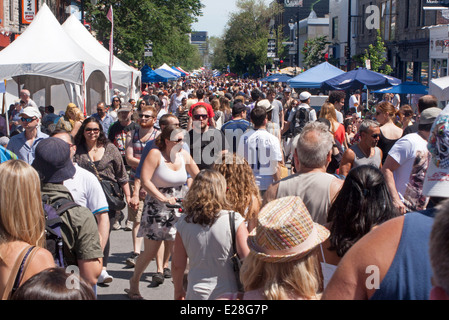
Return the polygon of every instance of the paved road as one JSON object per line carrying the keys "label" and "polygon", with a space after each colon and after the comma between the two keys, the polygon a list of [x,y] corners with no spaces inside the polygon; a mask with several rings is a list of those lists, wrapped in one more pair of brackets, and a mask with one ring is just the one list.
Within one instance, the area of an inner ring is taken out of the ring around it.
{"label": "paved road", "polygon": [[[129,278],[132,276],[134,268],[130,268],[124,263],[131,253],[132,245],[131,232],[122,230],[126,221],[122,221],[122,229],[111,231],[111,251],[108,264],[108,273],[114,278],[111,283],[104,285],[98,285],[97,292],[97,296],[98,300],[128,300],[124,289],[129,287]],[[172,279],[166,279],[162,285],[156,286],[152,283],[152,276],[156,269],[156,264],[154,259],[149,265],[141,279],[140,286],[140,291],[145,300],[173,300],[173,288]]]}

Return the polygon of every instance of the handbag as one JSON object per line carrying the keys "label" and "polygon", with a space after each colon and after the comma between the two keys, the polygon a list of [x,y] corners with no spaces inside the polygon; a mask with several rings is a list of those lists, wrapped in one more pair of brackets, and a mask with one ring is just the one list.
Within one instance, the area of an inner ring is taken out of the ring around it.
{"label": "handbag", "polygon": [[240,277],[240,271],[242,263],[238,255],[236,248],[235,238],[236,236],[234,219],[235,215],[235,211],[231,211],[229,214],[229,221],[231,230],[232,244],[232,248],[233,252],[232,253],[231,260],[233,264],[233,269],[237,284],[238,290],[240,292],[244,292],[243,285],[241,282]]}
{"label": "handbag", "polygon": [[97,169],[94,163],[89,159],[92,166],[98,179],[99,180],[105,195],[108,203],[109,211],[119,211],[123,210],[126,206],[126,202],[124,200],[124,195],[123,191],[121,187],[117,182],[106,179],[101,179]]}

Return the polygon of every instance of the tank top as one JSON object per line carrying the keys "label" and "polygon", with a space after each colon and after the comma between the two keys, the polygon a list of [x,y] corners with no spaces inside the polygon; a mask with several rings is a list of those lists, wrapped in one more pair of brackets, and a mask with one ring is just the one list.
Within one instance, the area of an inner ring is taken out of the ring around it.
{"label": "tank top", "polygon": [[330,186],[335,177],[331,174],[319,172],[313,172],[309,173],[301,174],[288,177],[280,181],[278,189],[277,198],[289,196],[300,196],[309,212],[314,222],[321,224],[325,224],[327,221],[327,214],[331,204],[330,193]]}
{"label": "tank top", "polygon": [[429,242],[431,229],[434,219],[430,216],[421,212],[413,212],[405,215],[402,233],[396,254],[390,267],[380,285],[371,298],[371,300],[428,300],[430,295],[430,291],[432,287],[431,280],[432,273],[429,255]]}
{"label": "tank top", "polygon": [[388,153],[393,146],[399,139],[392,140],[387,138],[383,135],[382,131],[380,131],[380,138],[377,146],[382,150],[383,154],[382,163],[384,163],[388,155]]}
{"label": "tank top", "polygon": [[320,263],[323,277],[323,288],[326,288],[335,271],[337,268],[337,266],[335,265],[330,264],[326,263],[324,254],[322,246],[322,244],[320,244],[320,246],[322,257],[323,262]]}
{"label": "tank top", "polygon": [[358,144],[357,144],[351,147],[355,154],[355,160],[354,158],[353,168],[364,165],[371,165],[375,167],[379,168],[382,160],[381,157],[381,153],[379,148],[377,147],[375,148],[375,152],[374,156],[370,157],[365,157],[367,156],[363,153]]}
{"label": "tank top", "polygon": [[185,168],[185,164],[184,157],[179,153],[176,154],[176,158],[181,157],[181,168],[176,171],[169,168],[165,162],[166,161],[164,157],[161,152],[161,156],[159,166],[154,170],[153,176],[151,180],[157,188],[164,188],[177,187],[181,186],[185,184],[187,180],[187,173]]}
{"label": "tank top", "polygon": [[[139,129],[138,129],[134,131],[134,133],[132,139],[133,154],[135,158],[140,159],[142,154],[145,147],[148,142],[153,140],[156,138],[158,131],[157,129],[154,129],[149,138],[144,142],[140,139],[139,135],[140,133]],[[129,177],[130,181],[134,181],[135,179],[136,173],[136,169],[131,168]]]}

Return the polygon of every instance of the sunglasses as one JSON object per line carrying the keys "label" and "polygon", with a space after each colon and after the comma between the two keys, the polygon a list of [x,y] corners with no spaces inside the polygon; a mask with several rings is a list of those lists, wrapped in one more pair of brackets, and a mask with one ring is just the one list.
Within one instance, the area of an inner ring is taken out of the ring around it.
{"label": "sunglasses", "polygon": [[208,118],[208,115],[206,114],[196,114],[198,115],[193,115],[193,118],[196,120],[204,120]]}
{"label": "sunglasses", "polygon": [[142,118],[140,119],[145,118],[143,119],[155,118],[153,116],[149,115],[139,114],[139,118]]}
{"label": "sunglasses", "polygon": [[375,134],[371,135],[371,137],[375,139],[380,138],[380,134]]}
{"label": "sunglasses", "polygon": [[97,133],[101,130],[98,128],[87,128],[86,127],[85,132],[90,132]]}
{"label": "sunglasses", "polygon": [[35,117],[31,118],[23,118],[22,116],[21,121],[23,122],[30,123],[38,118]]}
{"label": "sunglasses", "polygon": [[113,102],[120,102],[120,100],[113,100]]}
{"label": "sunglasses", "polygon": [[179,143],[183,141],[185,139],[182,138],[180,138],[176,140],[169,140],[172,142]]}
{"label": "sunglasses", "polygon": [[382,114],[382,112],[376,111],[376,113],[375,113],[377,116],[381,114]]}

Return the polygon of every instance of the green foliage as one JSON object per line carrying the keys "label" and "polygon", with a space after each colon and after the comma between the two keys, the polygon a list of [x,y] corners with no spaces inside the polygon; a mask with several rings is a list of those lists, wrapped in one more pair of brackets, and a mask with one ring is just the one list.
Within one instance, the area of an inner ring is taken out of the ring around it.
{"label": "green foliage", "polygon": [[302,51],[303,57],[303,64],[306,69],[309,69],[322,63],[326,61],[325,59],[325,55],[327,51],[327,46],[331,43],[327,40],[327,36],[319,36],[305,41]]}
{"label": "green foliage", "polygon": [[393,71],[390,65],[386,64],[387,60],[386,55],[387,49],[381,36],[380,30],[377,30],[377,36],[375,44],[370,44],[363,57],[362,58],[364,65],[365,65],[366,60],[370,60],[371,66],[371,70],[385,74],[390,75]]}
{"label": "green foliage", "polygon": [[[159,66],[164,63],[171,65],[196,68],[200,66],[202,62],[198,60],[198,51],[195,46],[190,44],[188,35],[191,31],[191,26],[202,13],[201,10],[203,6],[200,0],[126,0],[118,2],[110,0],[99,0],[96,5],[92,5],[89,1],[85,1],[85,21],[90,22],[97,39],[107,48],[110,36],[111,24],[106,16],[109,10],[110,5],[112,5],[114,14],[114,54],[126,63],[137,62],[142,66],[142,62],[150,65]],[[153,41],[153,57],[144,57],[144,48],[148,41]]]}
{"label": "green foliage", "polygon": [[[279,5],[274,3],[268,8],[262,0],[238,0],[237,5],[238,11],[230,15],[222,42],[218,41],[214,52],[218,55],[217,59],[213,58],[213,65],[217,66],[221,66],[229,64],[232,72],[240,74],[246,73],[262,75],[263,67],[268,62],[267,53],[269,30],[269,21],[282,11]],[[278,39],[283,37],[278,34]]]}

